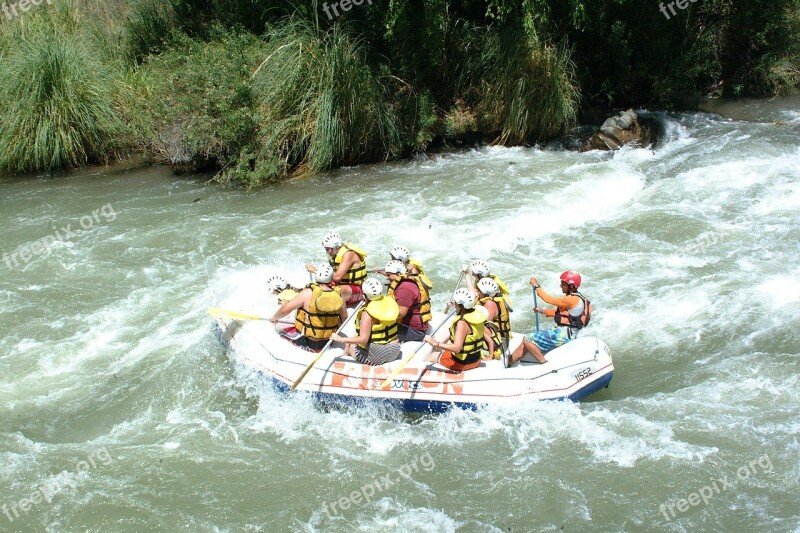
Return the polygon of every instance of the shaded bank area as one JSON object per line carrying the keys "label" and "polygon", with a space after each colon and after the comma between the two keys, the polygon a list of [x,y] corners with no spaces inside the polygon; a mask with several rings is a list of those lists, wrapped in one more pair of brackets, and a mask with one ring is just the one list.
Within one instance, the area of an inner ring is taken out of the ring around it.
{"label": "shaded bank area", "polygon": [[153,161],[171,164],[176,171],[214,171],[218,180],[250,187],[292,176],[303,176],[354,164],[392,160],[436,148],[477,142],[514,146],[548,142],[571,129],[582,106],[694,108],[702,95],[786,94],[796,90],[800,79],[799,0],[756,1],[705,0],[665,15],[657,4],[628,1],[473,0],[466,2],[436,0],[339,2],[247,0],[137,0],[130,2],[87,0],[51,0],[10,6],[0,27],[0,171],[7,173],[48,173],[142,153]]}

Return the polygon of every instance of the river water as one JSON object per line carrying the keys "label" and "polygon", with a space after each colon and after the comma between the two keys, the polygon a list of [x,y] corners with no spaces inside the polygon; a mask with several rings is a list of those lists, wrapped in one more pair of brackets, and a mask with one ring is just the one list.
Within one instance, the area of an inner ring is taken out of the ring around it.
{"label": "river water", "polygon": [[[741,103],[721,111],[733,119],[704,113],[662,115],[667,135],[656,150],[626,149],[614,154],[547,151],[535,148],[481,148],[398,163],[364,166],[247,193],[207,184],[208,177],[179,178],[160,167],[126,171],[88,170],[57,179],[7,179],[0,181],[0,441],[0,531],[464,531],[800,531],[800,364],[800,225],[800,100]],[[382,265],[392,244],[405,243],[425,265],[435,284],[434,306],[442,306],[457,277],[460,263],[485,257],[512,289],[514,330],[531,330],[529,275],[537,275],[547,290],[558,291],[557,275],[567,267],[581,271],[596,313],[585,335],[599,335],[610,346],[617,370],[611,386],[582,403],[547,402],[416,417],[373,406],[343,410],[320,409],[303,396],[286,397],[233,363],[215,338],[209,305],[265,313],[272,309],[263,281],[279,271],[302,283],[301,263],[324,258],[320,238],[331,227],[370,252],[369,265]]]}

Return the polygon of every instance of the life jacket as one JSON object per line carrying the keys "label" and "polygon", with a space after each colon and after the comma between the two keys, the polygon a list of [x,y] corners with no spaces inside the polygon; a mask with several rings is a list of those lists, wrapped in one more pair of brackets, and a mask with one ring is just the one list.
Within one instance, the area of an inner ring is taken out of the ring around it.
{"label": "life jacket", "polygon": [[492,322],[497,325],[499,331],[502,336],[508,336],[511,331],[510,322],[510,314],[508,306],[505,299],[501,296],[493,296],[495,297],[484,296],[477,301],[478,305],[483,305],[488,301],[494,301],[498,309],[498,313],[497,314]]}
{"label": "life jacket", "polygon": [[292,288],[287,288],[276,295],[280,303],[285,303],[294,299],[298,295],[298,291]]}
{"label": "life jacket", "polygon": [[356,331],[358,336],[360,334],[361,320],[363,312],[367,312],[372,319],[372,324],[370,336],[368,343],[360,345],[366,349],[369,343],[385,344],[398,341],[398,326],[399,308],[394,298],[387,296],[383,296],[371,301],[359,310],[356,317]]}
{"label": "life jacket", "polygon": [[574,296],[578,296],[581,300],[583,307],[579,314],[572,314],[571,311],[561,307],[557,308],[554,319],[557,326],[562,327],[567,327],[568,331],[569,337],[577,336],[578,331],[589,324],[591,316],[591,302],[581,294],[577,292],[570,295]]}
{"label": "life jacket", "polygon": [[338,329],[341,323],[340,318],[340,313],[344,303],[338,287],[328,291],[324,290],[319,284],[311,284],[307,287],[312,289],[312,293],[308,312],[302,306],[297,310],[295,324],[295,328],[308,338],[314,340],[328,340]]}
{"label": "life jacket", "polygon": [[365,252],[348,243],[344,243],[339,249],[335,258],[328,261],[335,272],[341,263],[345,254],[349,251],[355,252],[360,257],[360,266],[353,265],[341,281],[341,283],[356,285],[362,285],[363,281],[367,278],[366,258],[367,256]]}
{"label": "life jacket", "polygon": [[409,274],[413,277],[418,277],[425,286],[429,291],[433,288],[432,283],[428,276],[424,272],[422,264],[418,261],[414,259],[409,259],[408,264],[418,270],[419,274]]}
{"label": "life jacket", "polygon": [[450,342],[454,342],[458,323],[462,320],[466,321],[470,328],[470,332],[465,338],[463,346],[460,352],[453,353],[453,357],[466,364],[474,362],[481,358],[481,351],[485,344],[484,340],[485,316],[478,311],[473,310],[453,322],[450,327]]}
{"label": "life jacket", "polygon": [[403,276],[391,282],[387,291],[388,295],[393,297],[395,291],[403,281],[409,281],[414,282],[418,287],[420,294],[420,301],[409,310],[410,312],[401,321],[407,325],[410,322],[414,315],[418,315],[423,324],[427,324],[432,319],[431,304],[428,289],[422,280],[417,276]]}

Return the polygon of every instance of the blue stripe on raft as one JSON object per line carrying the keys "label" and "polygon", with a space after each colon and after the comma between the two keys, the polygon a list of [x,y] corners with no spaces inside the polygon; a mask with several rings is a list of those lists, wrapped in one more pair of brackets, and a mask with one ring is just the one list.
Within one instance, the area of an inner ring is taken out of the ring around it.
{"label": "blue stripe on raft", "polygon": [[[368,402],[372,404],[378,403],[393,407],[399,407],[406,412],[429,413],[442,413],[454,407],[467,410],[476,410],[479,404],[469,402],[437,401],[430,400],[396,399],[369,397],[356,397],[343,394],[339,394],[316,392],[311,392],[314,399],[321,404],[335,406],[357,406],[364,405]],[[562,401],[567,399],[576,403],[597,391],[608,386],[613,376],[613,371],[574,393],[568,397],[554,398],[549,401]],[[271,381],[280,392],[288,394],[291,386],[270,375]]]}

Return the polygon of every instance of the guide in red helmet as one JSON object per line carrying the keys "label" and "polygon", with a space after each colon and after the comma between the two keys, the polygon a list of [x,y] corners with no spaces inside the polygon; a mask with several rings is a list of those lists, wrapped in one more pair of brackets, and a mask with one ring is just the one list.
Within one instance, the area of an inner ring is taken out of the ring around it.
{"label": "guide in red helmet", "polygon": [[507,365],[511,366],[522,359],[526,353],[531,353],[539,363],[547,362],[543,354],[576,338],[580,330],[588,324],[591,316],[591,303],[578,290],[582,281],[579,273],[569,270],[562,273],[560,277],[562,297],[553,296],[542,289],[536,277],[531,277],[530,282],[538,297],[556,307],[545,309],[537,306],[533,311],[555,319],[555,327],[549,330],[536,331],[525,336],[522,343],[511,355]]}

